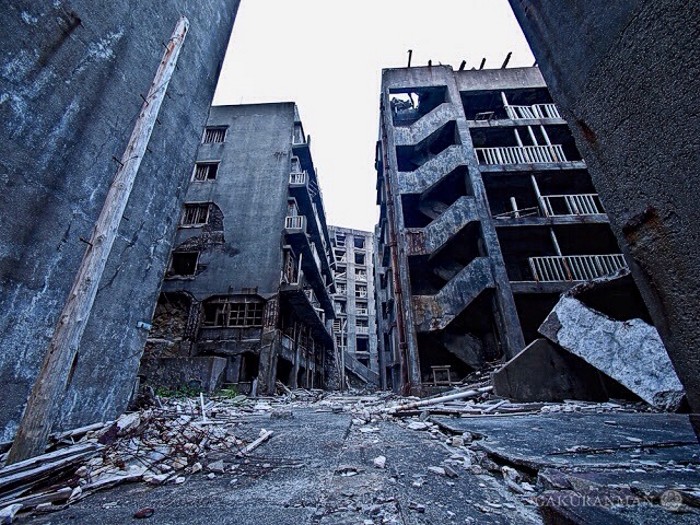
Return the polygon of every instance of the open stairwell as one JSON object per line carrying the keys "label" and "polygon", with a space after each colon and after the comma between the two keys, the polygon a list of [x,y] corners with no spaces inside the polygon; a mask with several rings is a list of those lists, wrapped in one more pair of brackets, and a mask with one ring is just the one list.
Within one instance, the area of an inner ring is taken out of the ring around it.
{"label": "open stairwell", "polygon": [[399,127],[395,128],[395,142],[397,146],[406,145],[415,145],[426,139],[449,121],[456,120],[457,116],[456,112],[455,105],[450,103],[442,103],[412,124],[406,127]]}
{"label": "open stairwell", "polygon": [[468,224],[478,220],[474,197],[462,196],[449,206],[439,201],[421,201],[420,211],[434,220],[424,228],[418,229],[408,229],[407,234],[409,238],[408,247],[408,255],[428,255],[438,251]]}
{"label": "open stairwell", "polygon": [[345,349],[344,354],[345,366],[346,370],[350,372],[359,379],[366,384],[379,385],[379,374],[366,366],[362,363],[352,354]]}
{"label": "open stairwell", "polygon": [[450,173],[462,165],[466,165],[468,161],[464,152],[464,148],[459,145],[453,145],[448,147],[424,163],[414,171],[398,173],[399,190],[401,194],[418,193],[424,193]]}
{"label": "open stairwell", "polygon": [[444,329],[473,301],[478,297],[481,292],[488,288],[492,288],[494,283],[488,258],[484,257],[477,257],[455,274],[443,288],[436,295],[416,295],[412,297],[415,327],[420,332],[426,332]]}

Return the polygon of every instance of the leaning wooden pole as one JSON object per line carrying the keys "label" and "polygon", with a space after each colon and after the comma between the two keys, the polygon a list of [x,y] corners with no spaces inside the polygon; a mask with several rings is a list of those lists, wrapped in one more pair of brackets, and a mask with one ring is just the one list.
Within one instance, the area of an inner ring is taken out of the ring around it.
{"label": "leaning wooden pole", "polygon": [[112,246],[158,115],[166,91],[174,70],[189,27],[189,21],[182,16],[178,22],[164,54],[122,157],[117,171],[69,294],[56,326],[41,368],[28,400],[18,431],[8,455],[7,463],[11,464],[44,453],[53,424],[66,388],[70,371],[78,350]]}

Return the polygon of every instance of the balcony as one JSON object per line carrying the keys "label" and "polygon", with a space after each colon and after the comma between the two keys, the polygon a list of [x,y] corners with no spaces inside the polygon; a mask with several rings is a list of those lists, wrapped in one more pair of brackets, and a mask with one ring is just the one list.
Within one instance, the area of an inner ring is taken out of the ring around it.
{"label": "balcony", "polygon": [[555,104],[536,104],[528,106],[518,105],[506,105],[505,108],[508,117],[513,120],[522,119],[562,119],[562,118]]}
{"label": "balcony", "polygon": [[560,282],[587,281],[602,277],[614,275],[617,271],[628,268],[622,254],[609,254],[607,255],[581,255],[533,257],[528,259],[534,280],[538,282]]}
{"label": "balcony", "polygon": [[369,335],[369,327],[367,326],[356,326],[356,334],[359,335]]}
{"label": "balcony", "polygon": [[364,308],[357,308],[355,312],[357,316],[368,316],[368,309]]}
{"label": "balcony", "polygon": [[289,182],[290,185],[306,185],[307,179],[307,171],[301,172],[291,172]]}
{"label": "balcony", "polygon": [[598,194],[568,194],[566,195],[550,195],[541,197],[542,211],[546,217],[555,217],[576,216],[605,214],[602,204],[599,198]]}
{"label": "balcony", "polygon": [[569,162],[568,161],[560,144],[548,146],[518,146],[475,148],[475,150],[479,164],[488,165],[540,164]]}
{"label": "balcony", "polygon": [[280,287],[280,295],[288,305],[292,307],[300,320],[307,324],[311,329],[315,337],[324,342],[324,344],[331,346],[334,341],[325,324],[326,314],[309,283],[304,278],[302,273],[297,283],[283,283]]}
{"label": "balcony", "polygon": [[367,282],[367,274],[365,273],[356,273],[355,276],[355,280],[361,282]]}
{"label": "balcony", "polygon": [[[324,278],[324,268],[320,257],[313,242],[310,242],[307,232],[307,220],[305,216],[301,215],[285,217],[284,230],[288,242],[291,246],[301,257],[301,263],[302,269],[323,307],[325,311],[332,311],[332,301],[326,288],[326,281]],[[328,275],[330,270],[328,267]]]}

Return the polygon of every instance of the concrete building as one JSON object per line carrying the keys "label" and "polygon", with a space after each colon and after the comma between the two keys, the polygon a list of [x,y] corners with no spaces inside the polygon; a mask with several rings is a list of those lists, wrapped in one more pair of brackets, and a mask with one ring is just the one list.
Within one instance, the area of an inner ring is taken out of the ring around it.
{"label": "concrete building", "polygon": [[12,438],[81,260],[110,185],[138,115],[179,16],[185,15],[190,22],[189,30],[137,178],[89,318],[70,377],[59,425],[65,429],[114,418],[125,409],[136,382],[140,356],[148,333],[143,327],[152,316],[189,174],[180,168],[193,162],[211,101],[239,2],[235,0],[176,0],[163,4],[82,0],[43,2],[21,0],[4,4],[0,17],[3,30],[0,42],[0,178],[4,187],[0,195],[0,297],[2,348],[0,355],[0,379],[6,388],[0,408],[0,442]]}
{"label": "concrete building", "polygon": [[373,233],[330,225],[329,229],[334,261],[334,272],[336,284],[336,292],[333,297],[336,320],[333,323],[333,332],[337,349],[343,360],[345,370],[351,373],[350,382],[357,378],[363,383],[379,386],[379,366],[377,350],[374,269],[374,242]]}
{"label": "concrete building", "polygon": [[537,337],[537,329],[565,290],[578,282],[613,274],[626,267],[605,212],[565,120],[561,116],[537,67],[457,72],[442,66],[384,70],[382,86],[380,139],[377,146],[377,202],[381,207],[377,238],[379,349],[389,387],[419,390],[422,384],[446,384],[502,356],[511,359]]}
{"label": "concrete building", "polygon": [[259,392],[272,392],[277,379],[291,386],[335,388],[338,378],[331,327],[334,316],[330,242],[323,203],[308,139],[293,103],[212,106],[196,159],[190,166],[191,179],[145,354],[142,373],[147,381],[165,381],[162,371],[170,369],[174,376],[169,380],[193,379],[211,388],[222,382],[237,384],[247,390],[257,377]]}
{"label": "concrete building", "polygon": [[[697,175],[700,81],[696,72],[700,51],[700,4],[696,2],[633,0],[623,2],[589,1],[583,10],[580,2],[509,0],[563,115],[573,123],[572,132],[590,167],[590,172],[610,215],[613,229],[631,265],[631,270],[688,395],[693,412],[700,413],[700,327],[697,314],[700,309],[699,283],[700,267],[700,212],[695,198],[700,192],[700,179]],[[700,420],[695,420],[696,431],[700,436]]]}

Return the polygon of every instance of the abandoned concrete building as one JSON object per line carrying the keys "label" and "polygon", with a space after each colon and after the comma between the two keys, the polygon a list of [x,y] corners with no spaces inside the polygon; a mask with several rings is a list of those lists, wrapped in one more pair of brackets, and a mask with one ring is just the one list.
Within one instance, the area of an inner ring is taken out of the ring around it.
{"label": "abandoned concrete building", "polygon": [[188,65],[174,71],[145,155],[135,185],[122,219],[89,318],[76,320],[85,324],[78,357],[73,362],[63,398],[55,400],[57,425],[64,429],[115,418],[125,410],[134,389],[140,355],[148,333],[144,328],[150,319],[167,262],[187,174],[178,168],[193,161],[218,78],[220,65],[238,8],[239,0],[174,0],[155,9],[149,4],[88,0],[37,2],[23,0],[4,4],[0,14],[2,28],[0,62],[0,179],[4,188],[0,194],[0,296],[2,347],[0,354],[0,379],[6,387],[0,407],[0,442],[12,439],[84,253],[135,123],[179,16],[186,16],[190,24],[178,60]]}
{"label": "abandoned concrete building", "polygon": [[180,218],[179,226],[140,371],[145,381],[177,385],[193,381],[195,386],[212,390],[224,383],[236,384],[243,391],[250,392],[254,381],[258,380],[258,392],[271,392],[277,379],[293,387],[334,387],[338,379],[331,327],[334,317],[330,242],[322,197],[310,150],[310,139],[306,135],[293,102],[229,106],[212,106],[196,160],[190,167],[191,179]]}
{"label": "abandoned concrete building", "polygon": [[[380,137],[377,147],[377,203],[381,207],[377,236],[379,347],[389,387],[419,391],[421,384],[448,384],[498,358],[511,359],[538,337],[537,331],[563,292],[577,283],[615,274],[627,268],[603,208],[566,123],[560,115],[537,68],[458,71],[443,66],[385,70],[383,74]],[[630,290],[632,300],[642,304],[636,290]]]}
{"label": "abandoned concrete building", "polygon": [[333,323],[333,332],[337,349],[343,360],[345,371],[350,373],[349,382],[359,379],[361,383],[379,386],[379,365],[376,340],[376,328],[374,266],[373,262],[374,244],[373,233],[335,226],[330,226],[329,230],[333,255],[336,292],[333,297],[336,318]]}

